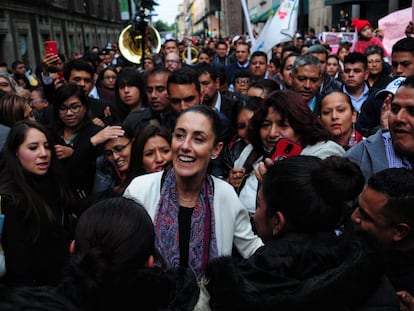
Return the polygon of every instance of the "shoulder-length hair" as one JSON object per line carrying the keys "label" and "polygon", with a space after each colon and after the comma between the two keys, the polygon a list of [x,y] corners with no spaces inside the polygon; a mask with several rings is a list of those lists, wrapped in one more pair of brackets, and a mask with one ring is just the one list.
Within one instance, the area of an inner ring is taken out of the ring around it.
{"label": "shoulder-length hair", "polygon": [[25,218],[34,232],[33,239],[36,240],[39,233],[40,224],[46,221],[52,223],[56,221],[55,217],[45,201],[33,188],[30,183],[30,175],[21,165],[16,155],[19,148],[25,140],[30,129],[36,129],[44,134],[51,149],[51,159],[49,168],[44,177],[35,182],[46,182],[51,185],[55,185],[56,189],[50,189],[50,191],[57,191],[62,204],[69,208],[72,203],[72,197],[69,191],[67,191],[60,175],[56,158],[53,148],[53,141],[45,127],[36,121],[28,120],[23,120],[16,123],[11,129],[4,147],[0,167],[0,193],[5,194],[10,194],[18,205],[24,205],[26,212]]}
{"label": "shoulder-length hair", "polygon": [[287,121],[294,131],[296,135],[300,137],[302,147],[315,144],[318,142],[330,139],[330,135],[321,122],[313,113],[307,105],[301,95],[289,90],[284,90],[282,91],[275,91],[266,98],[263,101],[256,111],[249,124],[248,137],[254,149],[259,155],[263,155],[263,144],[260,135],[260,129],[271,107],[280,114],[281,122]]}
{"label": "shoulder-length hair", "polygon": [[115,85],[115,94],[116,100],[122,107],[126,109],[125,104],[121,100],[119,93],[119,89],[126,86],[134,86],[138,88],[140,93],[140,100],[143,108],[147,106],[147,101],[144,78],[138,70],[132,67],[124,67],[118,72]]}

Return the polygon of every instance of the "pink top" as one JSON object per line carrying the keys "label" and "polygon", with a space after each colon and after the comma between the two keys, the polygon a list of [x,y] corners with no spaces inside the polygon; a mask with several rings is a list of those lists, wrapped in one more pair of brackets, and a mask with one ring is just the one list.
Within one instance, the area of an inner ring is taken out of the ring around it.
{"label": "pink top", "polygon": [[388,56],[386,51],[380,39],[379,39],[375,37],[371,37],[370,40],[367,41],[358,39],[355,44],[354,51],[354,52],[358,52],[364,54],[365,54],[367,48],[372,45],[377,45],[381,47],[383,49],[384,53],[384,57],[386,57]]}

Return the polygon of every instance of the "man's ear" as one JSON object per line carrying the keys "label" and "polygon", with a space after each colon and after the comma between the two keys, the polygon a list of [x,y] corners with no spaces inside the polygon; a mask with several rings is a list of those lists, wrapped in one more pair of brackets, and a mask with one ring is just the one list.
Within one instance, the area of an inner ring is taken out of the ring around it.
{"label": "man's ear", "polygon": [[398,242],[402,240],[409,234],[410,230],[411,230],[410,225],[404,223],[400,223],[394,226],[393,240],[394,242]]}
{"label": "man's ear", "polygon": [[285,218],[283,214],[279,211],[277,211],[275,216],[274,217],[273,222],[274,220],[273,229],[273,233],[272,231],[273,236],[280,234],[280,232],[284,229],[285,225]]}
{"label": "man's ear", "polygon": [[69,247],[70,254],[73,255],[75,251],[75,240],[72,240]]}
{"label": "man's ear", "polygon": [[217,78],[214,83],[215,83],[217,89],[220,89],[220,84],[221,86],[220,80],[221,79]]}

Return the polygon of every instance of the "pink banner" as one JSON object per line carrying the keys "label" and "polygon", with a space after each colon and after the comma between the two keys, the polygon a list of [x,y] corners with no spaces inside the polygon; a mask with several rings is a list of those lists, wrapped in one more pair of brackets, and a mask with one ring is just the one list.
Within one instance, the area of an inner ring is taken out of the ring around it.
{"label": "pink banner", "polygon": [[382,42],[384,46],[387,51],[388,55],[391,55],[392,46],[399,40],[405,37],[405,30],[408,24],[412,20],[413,8],[408,8],[402,10],[396,11],[382,18],[378,21],[379,28],[384,31],[384,37]]}

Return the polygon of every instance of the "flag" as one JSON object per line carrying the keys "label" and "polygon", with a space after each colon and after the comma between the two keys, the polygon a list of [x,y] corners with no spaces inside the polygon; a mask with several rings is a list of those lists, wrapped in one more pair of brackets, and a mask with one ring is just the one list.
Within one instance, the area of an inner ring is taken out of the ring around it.
{"label": "flag", "polygon": [[273,46],[279,43],[286,42],[293,40],[294,35],[296,32],[297,26],[298,10],[299,4],[299,0],[281,0],[280,5],[276,13],[273,17],[269,17],[270,21],[268,20],[265,25],[259,36],[252,47],[252,51],[264,51],[265,53],[269,53]]}

